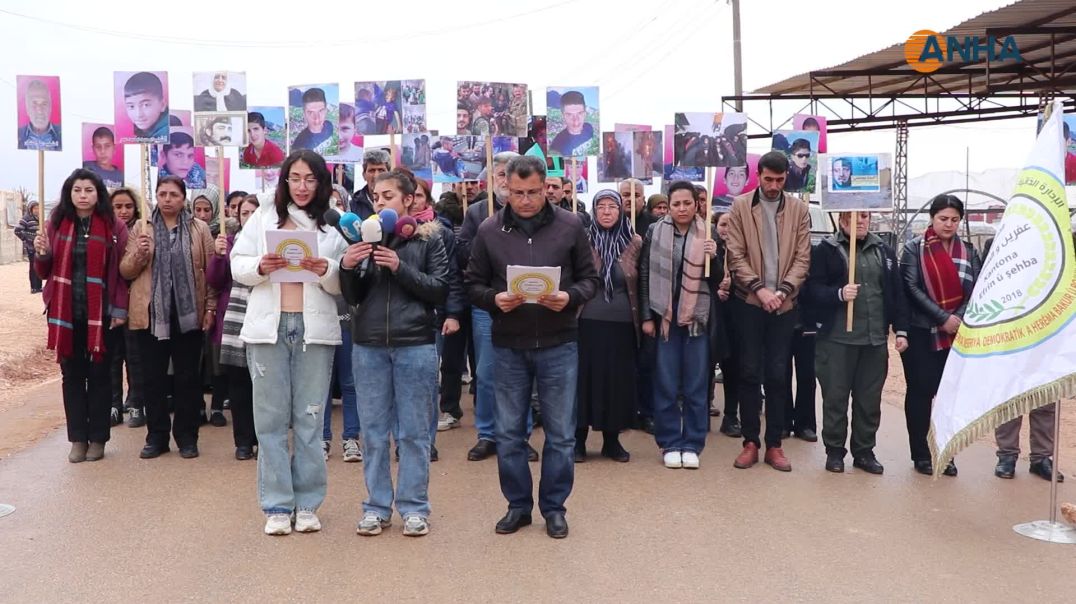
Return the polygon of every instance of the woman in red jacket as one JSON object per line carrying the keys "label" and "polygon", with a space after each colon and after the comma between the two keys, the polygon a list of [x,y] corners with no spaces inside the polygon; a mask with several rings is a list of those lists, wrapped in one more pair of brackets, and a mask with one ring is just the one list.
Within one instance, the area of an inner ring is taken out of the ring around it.
{"label": "woman in red jacket", "polygon": [[48,323],[48,349],[56,351],[63,378],[62,388],[69,440],[72,444],[68,459],[72,463],[101,460],[110,434],[110,408],[111,390],[110,361],[105,342],[106,330],[125,324],[127,315],[128,285],[119,275],[119,266],[128,238],[126,225],[116,218],[103,181],[93,172],[78,168],[63,183],[60,202],[43,229],[34,240],[37,273],[46,279],[44,298]]}

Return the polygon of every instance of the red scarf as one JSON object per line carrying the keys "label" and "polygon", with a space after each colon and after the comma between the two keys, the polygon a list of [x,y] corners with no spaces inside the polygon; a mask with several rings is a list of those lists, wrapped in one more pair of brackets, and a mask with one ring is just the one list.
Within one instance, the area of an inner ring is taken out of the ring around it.
{"label": "red scarf", "polygon": [[[943,242],[932,227],[928,227],[924,235],[921,257],[921,266],[928,295],[946,312],[953,313],[964,301],[963,281],[955,261],[964,260],[965,248],[960,241],[954,238],[951,243],[951,251],[947,251]],[[952,346],[954,336],[934,327],[935,350],[945,350]]]}
{"label": "red scarf", "polygon": [[[75,241],[77,234],[76,221],[66,217],[59,226],[53,240],[54,267],[51,277],[53,284],[53,296],[47,312],[48,324],[48,349],[57,351],[57,361],[72,357],[74,353],[74,326],[72,296]],[[95,213],[91,218],[89,236],[86,245],[86,261],[87,335],[86,348],[92,362],[103,362],[105,353],[104,298],[105,291],[106,267],[112,234],[105,220]]]}

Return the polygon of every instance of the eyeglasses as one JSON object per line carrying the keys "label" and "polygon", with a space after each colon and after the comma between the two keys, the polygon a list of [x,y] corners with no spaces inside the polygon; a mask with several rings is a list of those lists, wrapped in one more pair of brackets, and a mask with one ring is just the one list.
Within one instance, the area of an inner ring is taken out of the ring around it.
{"label": "eyeglasses", "polygon": [[294,176],[289,176],[286,180],[292,187],[298,187],[304,183],[309,188],[315,188],[318,182],[317,178],[312,176],[306,178]]}
{"label": "eyeglasses", "polygon": [[795,153],[794,156],[801,159],[805,159],[810,158],[811,154],[809,153]]}
{"label": "eyeglasses", "polygon": [[527,191],[515,190],[510,190],[509,194],[512,199],[519,200],[526,198],[533,199],[540,199],[544,198],[544,189],[535,189]]}

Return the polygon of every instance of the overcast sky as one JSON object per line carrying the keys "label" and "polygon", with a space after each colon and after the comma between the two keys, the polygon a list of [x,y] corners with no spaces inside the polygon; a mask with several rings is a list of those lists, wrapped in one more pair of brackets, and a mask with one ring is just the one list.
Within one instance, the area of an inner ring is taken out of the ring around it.
{"label": "overcast sky", "polygon": [[[582,0],[537,0],[525,3],[479,0],[467,2],[307,3],[263,1],[257,4],[194,0],[179,3],[59,1],[7,4],[0,10],[0,52],[6,59],[0,78],[0,113],[3,117],[1,188],[24,186],[36,191],[36,153],[16,150],[15,74],[60,75],[62,90],[64,152],[46,153],[47,197],[54,198],[65,175],[80,164],[81,122],[113,122],[112,72],[116,70],[168,70],[173,109],[191,109],[191,71],[226,69],[247,72],[250,105],[284,105],[287,85],[338,81],[346,91],[355,80],[426,78],[430,128],[452,131],[456,80],[526,82],[534,91],[534,111],[544,113],[546,85],[599,85],[603,131],[620,122],[665,126],[676,111],[720,111],[720,96],[733,94],[731,7],[726,0],[682,0],[616,3]],[[917,29],[940,30],[1008,3],[1003,0],[903,0],[899,3],[865,3],[861,0],[744,0],[742,10],[744,87],[748,91],[812,69],[826,68],[904,40]],[[1033,119],[911,129],[909,176],[940,170],[965,170],[965,147],[970,147],[971,171],[1020,167],[1034,139]],[[830,151],[893,151],[893,132],[830,135]],[[137,181],[137,146],[126,150],[128,182]],[[234,170],[233,187],[253,189],[253,172]],[[752,152],[765,151],[766,141],[751,140]]]}

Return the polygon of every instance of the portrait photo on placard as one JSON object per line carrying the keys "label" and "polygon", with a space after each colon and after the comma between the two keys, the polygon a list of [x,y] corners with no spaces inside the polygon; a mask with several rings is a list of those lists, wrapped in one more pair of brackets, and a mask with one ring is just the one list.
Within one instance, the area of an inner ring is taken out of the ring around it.
{"label": "portrait photo on placard", "polygon": [[701,182],[705,180],[705,168],[701,167],[677,165],[674,161],[674,126],[668,125],[664,127],[663,148],[663,190],[667,188],[667,184],[680,180],[695,182]]}
{"label": "portrait photo on placard", "polygon": [[193,109],[195,113],[208,112],[218,113],[231,112],[244,112],[248,111],[246,73],[234,71],[193,72]]}
{"label": "portrait photo on placard", "polygon": [[170,131],[167,71],[149,71],[133,72],[114,72],[115,114],[115,125],[118,144],[168,144]]}
{"label": "portrait photo on placard", "polygon": [[568,157],[597,156],[600,151],[600,140],[599,89],[595,86],[583,86],[579,87],[547,87],[547,129],[549,140],[549,153],[554,156]]}
{"label": "portrait photo on placard", "polygon": [[831,153],[821,156],[820,161],[821,170],[820,179],[821,203],[823,209],[827,211],[891,211],[893,206],[892,171],[892,153]]}
{"label": "portrait photo on placard", "polygon": [[197,144],[204,147],[229,146],[241,147],[245,145],[246,121],[247,114],[243,112],[237,113],[204,113],[194,112],[194,128]]}
{"label": "portrait photo on placard", "polygon": [[325,157],[335,156],[338,152],[339,146],[337,128],[339,116],[339,87],[336,83],[288,87],[288,100],[289,153],[301,149],[308,149]]}
{"label": "portrait photo on placard", "polygon": [[280,167],[285,159],[284,150],[287,146],[287,125],[285,108],[281,106],[251,106],[247,114],[246,123],[247,143],[240,155],[239,169],[255,169]]}
{"label": "portrait photo on placard", "polygon": [[674,117],[674,164],[683,166],[704,167],[717,167],[745,165],[747,153],[747,115],[742,113],[676,113]]}
{"label": "portrait photo on placard", "polygon": [[457,83],[457,134],[462,135],[469,134],[479,136],[486,135],[520,137],[527,136],[529,113],[526,84],[508,83],[462,81]]}
{"label": "portrait photo on placard", "polygon": [[16,80],[17,100],[17,148],[27,150],[62,151],[61,109],[60,98],[60,80],[58,76],[45,76],[17,75]]}
{"label": "portrait photo on placard", "polygon": [[160,146],[158,153],[158,179],[168,176],[177,176],[183,180],[188,189],[198,189],[205,188],[207,183],[205,149],[196,145],[190,128],[178,126],[171,128],[168,143]]}
{"label": "portrait photo on placard", "polygon": [[597,161],[597,182],[602,183],[615,182],[632,177],[632,156],[633,132],[603,132],[601,136],[602,144],[602,149]]}
{"label": "portrait photo on placard", "polygon": [[117,146],[114,128],[111,124],[89,123],[82,123],[82,167],[98,175],[104,181],[106,188],[113,189],[123,186],[124,182],[123,157],[123,147]]}
{"label": "portrait photo on placard", "polygon": [[734,198],[747,192],[753,191],[758,186],[757,165],[761,155],[748,154],[748,163],[743,166],[732,166],[715,169],[712,204],[716,208],[730,208]]}
{"label": "portrait photo on placard", "polygon": [[338,163],[356,163],[362,161],[364,149],[364,136],[357,133],[354,104],[341,102],[339,108],[338,139],[339,145],[337,155],[325,158],[327,162]]}
{"label": "portrait photo on placard", "polygon": [[432,182],[432,149],[433,141],[437,139],[428,133],[406,133],[401,136],[401,164],[417,177]]}
{"label": "portrait photo on placard", "polygon": [[442,135],[431,146],[431,157],[434,182],[461,182],[465,180],[478,180],[486,165],[485,137],[459,135],[453,136]]}
{"label": "portrait photo on placard", "polygon": [[651,184],[654,177],[662,175],[663,167],[663,133],[659,131],[632,130],[633,155],[632,164],[632,177],[642,180],[646,184]]}
{"label": "portrait photo on placard", "polygon": [[780,130],[773,132],[772,143],[772,150],[783,152],[790,163],[783,191],[797,193],[814,193],[816,189],[816,184],[818,172],[818,148],[819,132],[815,131]]}
{"label": "portrait photo on placard", "polygon": [[817,153],[827,153],[827,118],[824,116],[800,114],[793,115],[793,129],[801,131],[814,131],[819,133],[818,149]]}
{"label": "portrait photo on placard", "polygon": [[255,169],[255,186],[258,191],[272,191],[277,187],[280,176],[280,167],[273,167],[271,168],[259,168]]}
{"label": "portrait photo on placard", "polygon": [[577,157],[573,165],[573,158],[557,158],[562,162],[563,178],[574,184],[577,194],[588,193],[588,178],[589,170],[588,166],[589,160],[587,157]]}

